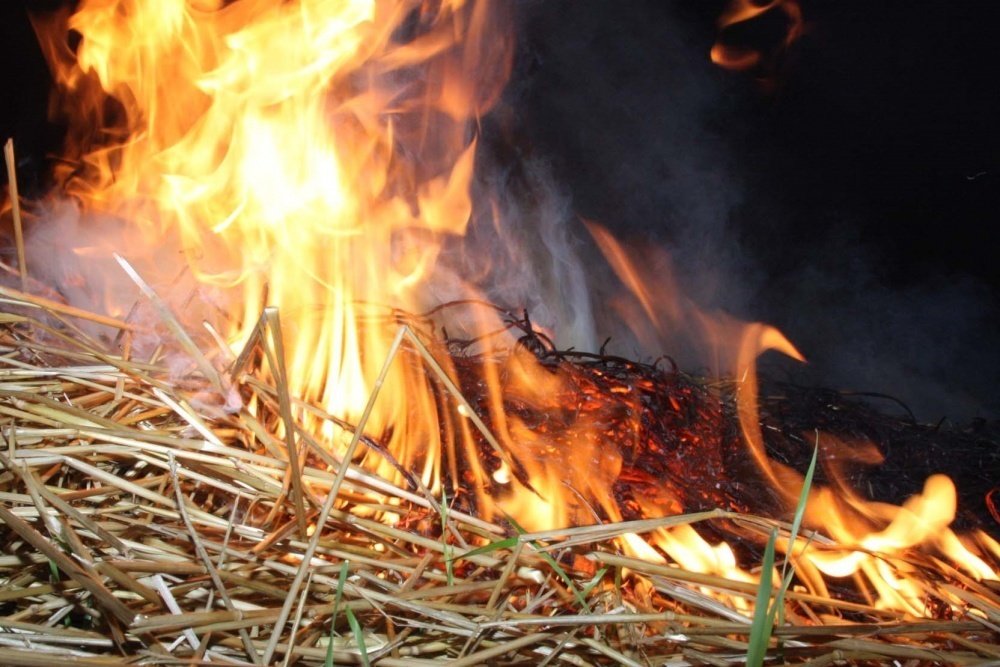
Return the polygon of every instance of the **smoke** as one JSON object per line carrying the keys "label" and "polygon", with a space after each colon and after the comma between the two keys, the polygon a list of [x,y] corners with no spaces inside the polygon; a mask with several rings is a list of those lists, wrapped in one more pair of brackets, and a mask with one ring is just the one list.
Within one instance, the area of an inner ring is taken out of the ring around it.
{"label": "smoke", "polygon": [[[232,306],[232,298],[222,290],[199,282],[186,268],[179,239],[174,235],[164,234],[153,243],[138,225],[112,216],[81,211],[72,199],[51,198],[34,211],[45,224],[33,225],[24,243],[31,283],[29,289],[55,301],[64,302],[87,312],[105,314],[134,326],[136,333],[130,340],[132,359],[148,359],[154,354],[164,354],[173,378],[180,377],[192,370],[192,359],[170,350],[176,343],[164,327],[163,317],[116,260],[115,254],[122,256],[153,290],[171,312],[183,317],[185,325],[191,328],[207,322],[219,327]],[[82,319],[75,323],[85,335],[105,344],[122,344],[119,338],[120,330]],[[213,356],[211,339],[205,336],[209,343],[205,350]]]}
{"label": "smoke", "polygon": [[[493,301],[528,310],[534,322],[552,331],[559,346],[594,351],[609,339],[606,351],[650,360],[666,353],[686,368],[721,373],[734,370],[720,360],[715,340],[706,340],[705,312],[746,316],[752,268],[730,228],[731,212],[741,199],[740,177],[721,137],[704,121],[721,105],[717,89],[704,83],[715,73],[680,25],[657,5],[612,12],[592,5],[577,11],[574,4],[521,4],[521,56],[499,110],[484,122],[476,191],[477,213],[462,246],[462,274],[475,275],[471,262],[489,264],[477,281]],[[631,297],[588,230],[586,219],[609,227],[627,246],[657,311],[652,317]],[[662,19],[654,24],[645,21],[651,11]]]}
{"label": "smoke", "polygon": [[[560,186],[534,186],[555,191],[559,218],[568,226],[557,235],[585,239],[579,217],[598,221],[632,248],[662,247],[671,258],[663,282],[673,281],[683,297],[702,309],[775,324],[804,352],[810,364],[769,362],[769,371],[799,382],[856,391],[879,392],[900,398],[925,421],[947,416],[957,420],[994,415],[1000,407],[993,384],[1000,367],[992,346],[999,332],[995,297],[988,284],[957,271],[927,269],[902,281],[889,280],[886,264],[916,267],[901,248],[872,242],[870,228],[888,224],[861,202],[839,193],[843,183],[818,184],[815,208],[798,205],[794,188],[820,176],[805,174],[795,184],[783,184],[772,172],[796,172],[792,137],[776,142],[746,119],[748,109],[766,117],[757,107],[795,108],[794,103],[762,96],[743,80],[713,68],[706,55],[714,32],[709,13],[686,3],[604,3],[557,1],[521,3],[521,57],[505,101],[510,115],[500,122],[511,135],[521,136],[532,159],[550,164],[549,174]],[[712,365],[687,332],[659,342],[674,349],[649,349],[623,333],[599,297],[593,304],[595,327],[584,346],[614,335],[620,351],[634,355],[675,354],[683,365]],[[600,271],[590,246],[581,257],[592,295],[606,287],[608,275]],[[807,139],[821,149],[836,139],[821,138],[826,128],[816,125]]]}
{"label": "smoke", "polygon": [[[457,274],[481,287],[484,297],[515,311],[523,310],[561,346],[596,352],[606,342],[607,352],[651,360],[666,353],[684,367],[720,373],[734,370],[720,360],[717,340],[706,341],[705,312],[740,313],[750,296],[736,271],[748,266],[727,226],[740,192],[738,175],[721,139],[700,121],[719,103],[714,88],[704,86],[703,78],[713,71],[673,21],[663,21],[669,33],[663,36],[640,21],[608,20],[608,10],[592,7],[563,16],[564,5],[521,4],[519,62],[499,108],[482,122],[473,200],[477,207],[467,236],[444,256],[447,276]],[[616,236],[627,239],[658,313],[651,317],[628,292],[588,230],[586,219],[612,228]],[[643,61],[630,62],[633,40],[658,45],[641,56],[661,59],[664,66],[651,68]],[[432,282],[440,299],[458,296],[441,286],[464,283],[439,276]],[[652,69],[653,79],[641,78]]]}

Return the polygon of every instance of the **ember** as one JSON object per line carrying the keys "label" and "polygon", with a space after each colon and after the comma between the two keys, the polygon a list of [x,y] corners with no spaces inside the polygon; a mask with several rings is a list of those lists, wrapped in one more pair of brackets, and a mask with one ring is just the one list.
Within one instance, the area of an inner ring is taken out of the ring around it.
{"label": "ember", "polygon": [[[592,489],[599,494],[612,487],[619,510],[610,515],[596,508],[601,499],[589,496],[587,488],[564,481],[580,494],[567,502],[583,505],[570,512],[579,524],[621,519],[636,519],[650,514],[663,515],[714,508],[747,509],[746,504],[739,504],[730,488],[737,485],[726,475],[727,463],[744,457],[735,423],[726,417],[720,397],[678,372],[610,356],[553,350],[551,342],[533,332],[527,319],[520,323],[526,330],[512,356],[484,362],[498,365],[497,375],[503,380],[520,372],[524,354],[541,361],[544,371],[565,380],[540,403],[537,396],[521,396],[516,388],[504,393],[505,413],[516,417],[524,428],[545,444],[536,451],[524,451],[516,459],[556,459],[568,469],[579,465],[590,476],[597,470],[610,470],[607,482]],[[487,400],[477,382],[484,359],[464,357],[455,360],[463,391],[479,412],[486,413]],[[495,459],[492,467],[500,468],[500,461]],[[581,459],[586,452],[594,458]],[[635,498],[643,496],[642,506]]]}

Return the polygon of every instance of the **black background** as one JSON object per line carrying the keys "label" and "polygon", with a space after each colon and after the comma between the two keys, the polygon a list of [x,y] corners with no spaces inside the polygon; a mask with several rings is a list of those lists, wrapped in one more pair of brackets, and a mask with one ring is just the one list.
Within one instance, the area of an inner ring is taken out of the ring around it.
{"label": "black background", "polygon": [[[781,370],[804,382],[889,393],[908,401],[923,419],[996,417],[1000,409],[1000,314],[994,229],[1000,205],[1000,80],[991,2],[802,0],[806,33],[767,73],[727,73],[707,59],[724,3],[718,0],[534,1],[517,3],[519,48],[514,77],[504,102],[520,142],[548,162],[579,215],[602,222],[625,239],[651,237],[671,249],[696,299],[746,317],[778,324],[811,360],[806,368]],[[45,122],[48,76],[24,12],[57,3],[3,2],[0,62],[0,137],[15,136],[23,191],[38,193],[44,182],[46,156],[58,152],[60,129]]]}

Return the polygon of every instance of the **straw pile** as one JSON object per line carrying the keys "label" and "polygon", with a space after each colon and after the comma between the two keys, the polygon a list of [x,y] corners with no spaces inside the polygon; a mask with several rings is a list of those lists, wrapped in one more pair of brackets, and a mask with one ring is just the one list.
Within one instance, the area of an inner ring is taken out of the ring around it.
{"label": "straw pile", "polygon": [[[375,664],[389,666],[501,664],[578,665],[740,664],[746,657],[756,585],[645,562],[623,555],[614,537],[682,523],[735,526],[761,540],[775,527],[787,535],[787,524],[726,510],[530,534],[479,520],[422,491],[398,487],[332,455],[291,419],[292,413],[324,418],[316,409],[296,405],[283,387],[280,342],[262,325],[255,346],[271,364],[271,383],[252,372],[253,354],[243,357],[241,372],[224,378],[168,318],[181,346],[198,361],[191,376],[170,381],[158,363],[129,360],[129,324],[78,312],[4,287],[0,296],[0,434],[0,665],[49,665],[56,659],[75,665],[146,664]],[[920,586],[942,611],[940,618],[914,620],[855,601],[834,600],[790,589],[767,658],[793,663],[995,664],[1000,658],[1000,595],[995,587],[971,580],[934,558],[912,554]],[[81,318],[117,329],[124,353],[110,354],[78,325]],[[219,388],[240,393],[243,405],[257,404],[256,415],[195,401]],[[351,440],[346,459],[368,443],[349,424],[338,424]],[[403,328],[396,343],[417,356],[428,352]],[[718,601],[720,593],[747,601],[744,611]],[[376,518],[388,515],[406,519],[395,527]],[[808,535],[815,545],[825,545],[823,536]],[[274,328],[275,312],[261,320]]]}

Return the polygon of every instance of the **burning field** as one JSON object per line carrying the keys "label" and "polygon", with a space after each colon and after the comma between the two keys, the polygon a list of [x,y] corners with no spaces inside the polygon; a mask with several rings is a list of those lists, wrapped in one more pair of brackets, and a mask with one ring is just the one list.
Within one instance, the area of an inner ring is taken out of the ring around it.
{"label": "burning field", "polygon": [[[833,393],[758,378],[756,359],[764,352],[803,357],[777,328],[702,311],[673,288],[661,254],[632,249],[596,223],[581,224],[576,237],[521,191],[480,167],[481,121],[498,103],[516,57],[511,8],[502,2],[331,0],[83,0],[75,9],[34,16],[35,28],[58,87],[52,105],[69,129],[48,197],[24,202],[17,194],[13,143],[5,149],[11,190],[2,214],[11,252],[0,288],[0,428],[6,445],[0,455],[0,664],[74,664],[575,664],[994,664],[1000,657],[1000,550],[995,479],[957,487],[934,463],[913,468],[919,456],[958,447],[984,471],[998,468],[996,441],[974,432],[933,428],[883,414]],[[720,21],[727,28],[769,12],[780,17],[785,36],[773,54],[720,43],[710,56],[722,66],[752,69],[781,54],[802,30],[798,2],[734,2]],[[678,369],[662,343],[682,326],[726,372],[715,378]],[[623,326],[641,361],[609,352],[602,324],[610,317]]]}

